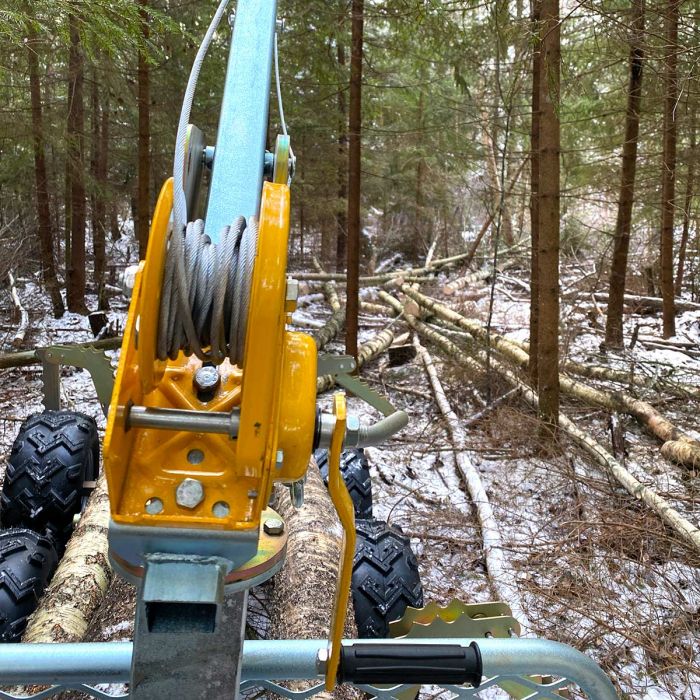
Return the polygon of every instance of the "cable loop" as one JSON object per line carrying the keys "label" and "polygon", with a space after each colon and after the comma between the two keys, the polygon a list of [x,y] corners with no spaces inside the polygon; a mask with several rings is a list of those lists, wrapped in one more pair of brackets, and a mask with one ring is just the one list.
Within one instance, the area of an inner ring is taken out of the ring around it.
{"label": "cable loop", "polygon": [[248,225],[244,217],[238,217],[232,225],[224,228],[218,244],[214,244],[204,230],[204,222],[200,220],[188,223],[183,237],[170,233],[161,299],[157,354],[160,360],[175,359],[181,350],[187,355],[195,354],[200,360],[219,364],[228,358],[232,364],[242,365],[243,359],[254,261],[257,249],[258,223],[253,217]]}

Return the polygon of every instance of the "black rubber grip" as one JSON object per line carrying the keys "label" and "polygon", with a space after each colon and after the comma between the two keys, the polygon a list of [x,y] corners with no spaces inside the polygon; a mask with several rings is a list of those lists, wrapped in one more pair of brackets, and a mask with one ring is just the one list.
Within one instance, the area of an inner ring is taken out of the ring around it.
{"label": "black rubber grip", "polygon": [[444,644],[396,644],[386,643],[368,644],[356,643],[342,648],[338,674],[338,681],[358,684],[438,684],[457,685],[468,684],[475,688],[480,686],[482,675],[482,660],[478,645],[473,641],[469,647]]}

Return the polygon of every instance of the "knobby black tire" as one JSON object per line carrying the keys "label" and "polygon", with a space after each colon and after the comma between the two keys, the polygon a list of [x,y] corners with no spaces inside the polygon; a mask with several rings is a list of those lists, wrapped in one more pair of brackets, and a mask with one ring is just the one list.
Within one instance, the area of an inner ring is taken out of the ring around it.
{"label": "knobby black tire", "polygon": [[0,642],[19,642],[27,624],[27,620],[36,607],[57,566],[58,557],[51,540],[31,530],[15,528],[0,532]]}
{"label": "knobby black tire", "polygon": [[359,638],[386,638],[389,633],[389,623],[402,617],[407,607],[423,607],[423,593],[417,560],[411,548],[409,538],[386,523],[375,519],[356,520],[357,536],[352,579],[352,593]]}
{"label": "knobby black tire", "polygon": [[99,443],[96,424],[93,418],[79,413],[64,411],[47,411],[31,416],[25,420],[13,445],[0,498],[0,519],[4,527],[21,526],[43,534],[48,532],[55,540],[59,548],[64,546],[72,531],[74,515],[80,512],[84,504],[83,482],[97,479],[99,468]]}
{"label": "knobby black tire", "polygon": [[[372,517],[372,508],[373,502],[371,477],[367,458],[362,449],[351,449],[342,452],[340,466],[341,474],[346,485],[354,505],[355,517],[365,519]],[[328,450],[316,450],[315,457],[325,484],[328,484]]]}

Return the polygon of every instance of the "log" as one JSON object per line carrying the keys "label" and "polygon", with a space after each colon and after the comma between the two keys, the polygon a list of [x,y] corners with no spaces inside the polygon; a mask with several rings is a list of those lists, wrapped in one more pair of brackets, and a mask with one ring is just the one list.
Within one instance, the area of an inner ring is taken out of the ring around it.
{"label": "log", "polygon": [[467,490],[475,509],[482,536],[484,559],[489,576],[492,591],[496,599],[506,601],[510,606],[514,616],[526,632],[533,629],[532,625],[524,611],[521,598],[513,572],[513,568],[507,566],[502,545],[502,539],[497,520],[482,481],[477,470],[469,458],[465,448],[466,440],[463,428],[458,417],[453,410],[443,388],[431,357],[415,335],[414,346],[424,365],[438,406],[447,424],[450,437],[454,450],[455,463],[461,480]]}
{"label": "log", "polygon": [[[563,361],[562,368],[571,374],[596,380],[616,383],[648,389],[657,389],[661,388],[677,395],[685,397],[693,397],[700,396],[700,390],[657,376],[646,376],[632,370],[624,370],[596,365],[580,363],[574,360],[568,359]],[[508,338],[508,341],[518,346],[529,353],[529,343]]]}
{"label": "log", "polygon": [[[342,529],[316,463],[312,459],[307,473],[304,507],[297,510],[292,505],[285,488],[278,487],[275,507],[285,521],[288,537],[286,558],[283,568],[273,579],[269,602],[270,626],[269,634],[271,639],[328,639],[342,546]],[[360,698],[360,692],[353,688],[341,686],[332,693],[320,693],[316,698]],[[356,638],[357,634],[352,606],[352,598],[350,598],[344,634],[345,638]]]}
{"label": "log", "polygon": [[[632,306],[637,306],[641,308],[648,308],[659,311],[662,310],[662,304],[663,300],[659,297],[651,296],[643,296],[625,293],[624,299],[626,304]],[[700,310],[700,304],[678,298],[674,301],[676,309],[680,312]],[[608,302],[608,293],[594,292],[592,295],[595,300],[605,304]],[[582,292],[571,292],[563,295],[563,298],[576,298],[581,296]]]}
{"label": "log", "polygon": [[[36,350],[29,350],[20,352],[0,354],[0,369],[4,369],[16,367],[30,366],[41,362],[36,353]],[[105,350],[119,349],[121,346],[122,337],[99,340],[87,341],[88,342],[73,344],[61,344],[73,347],[86,347]]]}
{"label": "log", "polygon": [[11,342],[13,347],[20,347],[24,341],[26,333],[29,327],[29,315],[22,303],[15,283],[15,279],[11,270],[8,274],[13,302],[20,314],[20,322],[13,338]]}
{"label": "log", "polygon": [[[670,503],[640,482],[594,439],[582,431],[560,411],[559,418],[559,428],[586,452],[635,498],[642,501],[665,523],[681,537],[694,550],[700,552],[700,530],[671,507]],[[486,359],[485,353],[478,353],[479,361],[469,356],[454,343],[447,338],[412,316],[404,314],[405,319],[415,330],[431,340],[471,372],[481,374],[485,373]],[[489,365],[514,388],[518,388],[525,400],[533,409],[537,410],[537,395],[509,369],[492,357]],[[402,312],[401,302],[384,292],[379,292],[382,299],[391,305],[398,314]]]}
{"label": "log", "polygon": [[[420,282],[424,281],[429,272],[420,270],[398,271],[380,275],[360,276],[359,281],[361,285],[367,286],[384,284],[399,279],[406,281],[416,281]],[[338,283],[344,284],[346,279],[344,274],[340,273],[299,272],[294,274],[295,279],[302,281],[314,282],[334,281]]]}
{"label": "log", "polygon": [[106,480],[102,473],[82,516],[70,540],[58,568],[37,609],[30,618],[23,637],[23,642],[77,642],[82,640],[91,618],[101,601],[112,578],[112,571],[108,559],[108,546],[107,535],[110,511]]}
{"label": "log", "polygon": [[[313,334],[318,350],[322,349],[338,335],[345,325],[345,311],[341,306],[334,281],[329,280],[323,283],[323,290],[325,298],[331,308],[332,314],[329,320],[318,330]],[[324,273],[324,271],[317,259],[313,257],[313,264],[319,272]]]}
{"label": "log", "polygon": [[360,306],[361,311],[362,311],[376,315],[390,315],[391,311],[384,305],[361,301]]}
{"label": "log", "polygon": [[481,270],[477,272],[471,273],[451,281],[444,285],[442,289],[443,294],[450,296],[472,284],[487,279],[492,274],[487,270]]}
{"label": "log", "polygon": [[[611,412],[623,412],[632,416],[645,428],[664,443],[661,450],[663,455],[675,462],[693,468],[700,467],[700,443],[689,434],[669,421],[650,404],[623,392],[612,392],[588,386],[562,373],[560,377],[560,387],[563,392],[588,404],[599,407]],[[523,369],[527,369],[529,362],[529,354],[516,344],[500,335],[494,333],[488,334],[487,330],[480,322],[468,319],[431,298],[424,295],[407,285],[402,285],[401,290],[417,303],[444,320],[448,321],[471,333],[474,337],[483,342],[489,342],[494,348]]]}

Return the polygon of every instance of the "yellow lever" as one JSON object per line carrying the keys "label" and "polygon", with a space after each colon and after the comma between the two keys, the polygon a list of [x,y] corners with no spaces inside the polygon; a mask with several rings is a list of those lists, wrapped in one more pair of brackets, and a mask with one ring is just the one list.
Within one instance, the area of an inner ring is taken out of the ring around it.
{"label": "yellow lever", "polygon": [[338,576],[330,634],[327,665],[325,679],[325,687],[329,692],[335,687],[350,588],[355,547],[355,533],[354,510],[352,501],[340,472],[340,459],[345,433],[347,411],[345,393],[339,392],[334,395],[334,406],[335,424],[328,456],[328,489],[333,504],[338,514],[343,531],[343,540],[340,571]]}

